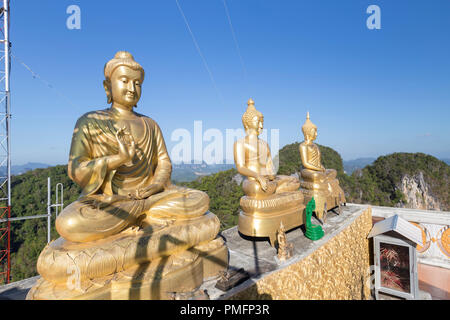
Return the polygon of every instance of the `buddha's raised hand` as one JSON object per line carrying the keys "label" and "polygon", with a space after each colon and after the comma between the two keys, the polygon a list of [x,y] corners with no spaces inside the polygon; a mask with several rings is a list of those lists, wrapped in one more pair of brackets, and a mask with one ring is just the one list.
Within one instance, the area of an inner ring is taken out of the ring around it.
{"label": "buddha's raised hand", "polygon": [[119,147],[119,156],[122,162],[124,163],[128,163],[132,161],[136,153],[135,141],[130,133],[127,129],[127,128],[124,127],[116,131],[116,137]]}

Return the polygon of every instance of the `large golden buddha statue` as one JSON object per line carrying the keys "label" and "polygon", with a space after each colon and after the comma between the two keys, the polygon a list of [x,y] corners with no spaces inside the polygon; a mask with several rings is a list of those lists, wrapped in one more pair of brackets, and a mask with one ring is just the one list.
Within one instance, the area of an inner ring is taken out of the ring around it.
{"label": "large golden buddha statue", "polygon": [[246,177],[243,183],[243,190],[245,194],[240,200],[241,211],[239,217],[238,229],[243,235],[257,237],[269,237],[271,244],[274,245],[278,228],[281,222],[288,230],[303,224],[303,211],[304,207],[302,194],[299,190],[300,185],[298,179],[290,176],[276,175],[268,143],[258,137],[263,128],[263,115],[254,107],[254,102],[251,98],[248,102],[248,107],[241,119],[246,132],[246,137],[235,142],[234,147],[234,158],[237,170],[242,175]]}
{"label": "large golden buddha statue", "polygon": [[339,185],[339,181],[336,177],[337,173],[335,169],[326,169],[321,162],[321,155],[319,147],[312,142],[317,138],[317,127],[311,122],[309,113],[308,111],[306,120],[302,128],[305,140],[298,146],[303,167],[301,171],[301,189],[304,194],[305,203],[307,203],[314,197],[316,205],[315,211],[318,218],[324,221],[328,211],[340,206],[346,202],[344,193]]}
{"label": "large golden buddha statue", "polygon": [[80,198],[65,208],[56,220],[56,228],[61,237],[45,247],[38,260],[37,269],[42,277],[29,293],[28,299],[167,299],[175,292],[192,291],[202,283],[204,278],[215,276],[227,266],[228,252],[221,238],[216,238],[220,224],[218,218],[209,211],[209,198],[206,193],[172,185],[170,181],[172,167],[161,130],[154,120],[133,111],[141,96],[141,88],[144,78],[144,71],[129,52],[120,51],[105,65],[104,72],[105,77],[104,86],[110,108],[85,114],[77,121],[73,134],[68,167],[69,177],[83,189]]}

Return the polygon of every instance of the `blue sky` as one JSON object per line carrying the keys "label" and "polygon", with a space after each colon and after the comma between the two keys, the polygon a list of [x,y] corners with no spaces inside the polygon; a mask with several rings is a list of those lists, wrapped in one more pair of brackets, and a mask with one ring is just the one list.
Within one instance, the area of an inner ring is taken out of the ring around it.
{"label": "blue sky", "polygon": [[[450,158],[450,39],[450,0],[421,1],[405,0],[388,1],[282,0],[226,0],[244,63],[245,72],[235,45],[222,0],[178,0],[182,8],[215,80],[216,89],[193,42],[175,1],[61,0],[24,1],[12,0],[11,27],[12,52],[17,58],[12,60],[12,164],[35,162],[54,164],[67,163],[72,131],[77,118],[86,112],[107,107],[106,99],[102,85],[104,64],[119,50],[129,50],[146,71],[143,94],[137,111],[155,119],[161,125],[169,150],[174,146],[169,135],[179,127],[193,132],[194,120],[203,120],[203,128],[233,129],[242,127],[241,120],[248,98],[252,97],[265,117],[265,128],[280,129],[280,146],[302,140],[301,127],[308,109],[312,119],[319,129],[318,143],[332,147],[346,159],[373,157],[394,152],[424,152],[440,158]],[[81,7],[81,30],[70,30],[66,28],[67,8],[71,3]],[[381,30],[368,30],[366,8],[373,3],[381,8]],[[22,65],[22,61],[53,87],[36,78]]]}

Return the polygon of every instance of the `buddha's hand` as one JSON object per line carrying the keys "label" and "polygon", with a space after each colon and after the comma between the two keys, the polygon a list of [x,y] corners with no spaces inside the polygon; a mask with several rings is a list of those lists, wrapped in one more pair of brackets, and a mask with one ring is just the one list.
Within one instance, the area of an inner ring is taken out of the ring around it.
{"label": "buddha's hand", "polygon": [[262,190],[265,191],[267,191],[268,187],[268,181],[267,177],[260,175],[259,174],[256,178],[256,179],[260,185]]}
{"label": "buddha's hand", "polygon": [[119,154],[118,154],[120,159],[123,164],[130,163],[133,159],[136,153],[135,141],[130,133],[127,129],[127,128],[124,127],[118,130],[117,129],[116,136],[115,134],[119,147]]}
{"label": "buddha's hand", "polygon": [[147,187],[136,190],[135,194],[129,194],[129,197],[133,199],[140,200],[145,199],[151,196],[164,190],[164,189],[163,185],[159,184],[152,184],[148,186]]}

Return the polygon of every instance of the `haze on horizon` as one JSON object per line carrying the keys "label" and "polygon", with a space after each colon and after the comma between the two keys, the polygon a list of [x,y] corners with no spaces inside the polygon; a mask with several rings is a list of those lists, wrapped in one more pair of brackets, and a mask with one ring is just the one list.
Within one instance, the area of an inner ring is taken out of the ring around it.
{"label": "haze on horizon", "polygon": [[[83,113],[108,107],[102,84],[104,64],[119,50],[129,50],[146,71],[142,97],[136,111],[154,118],[162,129],[169,152],[177,142],[170,139],[174,130],[184,128],[193,133],[194,121],[202,120],[204,130],[216,128],[225,134],[225,129],[242,129],[241,117],[251,96],[257,107],[264,115],[266,129],[280,129],[280,147],[303,139],[301,128],[308,110],[311,114],[311,119],[318,127],[317,143],[331,147],[340,153],[344,160],[384,155],[396,152],[423,152],[441,159],[450,158],[450,67],[448,34],[450,30],[450,2],[445,0],[429,2],[407,0],[389,1],[288,1],[226,0],[235,36],[230,27],[223,0],[178,0],[205,59],[200,56],[175,1],[133,1],[124,6],[122,1],[47,0],[27,2],[12,2],[11,26],[12,58],[11,88],[12,94],[12,165],[37,162],[54,165],[67,163],[72,133],[76,121]],[[81,30],[70,30],[66,27],[67,7],[74,4],[81,8]],[[381,8],[381,30],[368,30],[366,8],[373,3]],[[213,81],[205,66],[205,60],[212,75]],[[35,72],[34,78],[26,66]]]}

